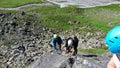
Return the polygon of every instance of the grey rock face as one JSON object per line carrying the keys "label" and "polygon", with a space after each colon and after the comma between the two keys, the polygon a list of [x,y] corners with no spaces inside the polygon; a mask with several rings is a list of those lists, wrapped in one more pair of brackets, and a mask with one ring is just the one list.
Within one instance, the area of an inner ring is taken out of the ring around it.
{"label": "grey rock face", "polygon": [[[42,56],[36,61],[32,63],[32,64],[27,67],[28,68],[106,68],[107,63],[109,59],[110,58],[105,58],[104,56],[96,55],[84,54],[80,54],[76,56],[72,57],[74,56],[70,57],[67,57],[63,55],[59,55],[55,53],[53,54],[46,54]],[[95,58],[99,58],[97,59],[95,61]],[[82,55],[82,57],[79,56]],[[104,59],[102,60],[99,59]]]}
{"label": "grey rock face", "polygon": [[48,55],[41,56],[37,61],[32,64],[33,65],[28,66],[28,68],[60,68],[62,63],[64,63],[64,61],[65,61],[67,57],[61,55],[55,54],[46,54]]}

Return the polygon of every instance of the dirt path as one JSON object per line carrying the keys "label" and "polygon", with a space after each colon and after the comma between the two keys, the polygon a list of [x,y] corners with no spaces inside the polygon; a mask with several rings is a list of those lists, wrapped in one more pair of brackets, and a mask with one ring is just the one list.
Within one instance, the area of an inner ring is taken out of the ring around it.
{"label": "dirt path", "polygon": [[47,3],[43,3],[41,4],[29,4],[17,7],[13,8],[0,8],[0,10],[21,10],[23,8],[31,6],[48,6],[53,4]]}
{"label": "dirt path", "polygon": [[99,6],[103,6],[113,4],[120,4],[120,1],[116,0],[46,0],[48,1],[58,5],[60,5],[61,8],[69,5],[77,5],[81,8],[86,8]]}
{"label": "dirt path", "polygon": [[63,7],[65,7],[69,5],[77,5],[81,8],[87,8],[92,7],[101,6],[113,4],[120,4],[120,1],[114,0],[46,0],[50,3],[35,4],[29,4],[17,7],[13,8],[0,8],[0,10],[20,10],[22,8],[32,6],[48,6],[53,4],[57,4],[58,5],[62,8]]}

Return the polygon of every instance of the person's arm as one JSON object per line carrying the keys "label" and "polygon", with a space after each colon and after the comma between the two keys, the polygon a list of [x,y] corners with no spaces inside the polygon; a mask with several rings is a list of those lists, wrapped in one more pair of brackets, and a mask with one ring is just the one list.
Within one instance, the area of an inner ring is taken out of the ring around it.
{"label": "person's arm", "polygon": [[107,68],[116,68],[116,66],[113,60],[113,56],[108,63],[107,66]]}

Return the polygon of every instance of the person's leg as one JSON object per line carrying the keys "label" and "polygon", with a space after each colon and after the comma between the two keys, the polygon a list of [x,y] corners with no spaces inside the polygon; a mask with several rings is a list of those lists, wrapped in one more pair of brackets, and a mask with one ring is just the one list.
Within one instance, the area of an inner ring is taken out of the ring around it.
{"label": "person's leg", "polygon": [[77,48],[74,48],[75,52],[76,55],[78,51]]}
{"label": "person's leg", "polygon": [[54,49],[57,50],[58,50],[56,46],[54,44]]}
{"label": "person's leg", "polygon": [[58,43],[58,47],[60,51],[61,49],[61,43]]}
{"label": "person's leg", "polygon": [[57,45],[56,47],[56,43],[52,43],[54,50],[58,50]]}

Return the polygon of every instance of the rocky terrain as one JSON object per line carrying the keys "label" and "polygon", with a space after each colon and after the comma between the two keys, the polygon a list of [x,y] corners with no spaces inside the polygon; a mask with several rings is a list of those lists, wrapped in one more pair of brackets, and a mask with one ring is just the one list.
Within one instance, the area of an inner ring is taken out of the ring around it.
{"label": "rocky terrain", "polygon": [[[75,58],[71,60],[71,59],[63,55],[59,55],[56,53],[52,53],[52,48],[50,47],[51,43],[51,38],[53,34],[53,33],[57,33],[59,31],[54,31],[51,29],[43,26],[43,24],[37,19],[37,15],[34,14],[36,13],[27,13],[23,11],[18,12],[20,13],[1,12],[0,15],[0,68],[40,68],[79,68],[105,68],[106,64],[107,63],[109,59],[108,55],[110,54],[108,53],[100,55],[93,55],[85,53],[78,53],[77,57],[73,57]],[[75,35],[79,38],[79,48],[96,48],[104,46],[104,36],[105,34],[99,31],[99,30],[93,33],[91,32],[77,32],[78,29],[83,29],[85,28],[91,30],[91,29],[88,25],[81,27],[76,27],[73,29],[68,30],[63,32],[64,31],[60,31],[58,34],[62,37],[63,41],[64,42],[66,38],[74,34]],[[27,14],[28,16],[25,15]],[[50,61],[53,60],[55,61]],[[69,25],[69,22],[68,23]],[[64,43],[63,44],[64,46]],[[58,60],[60,61],[57,61]]]}

